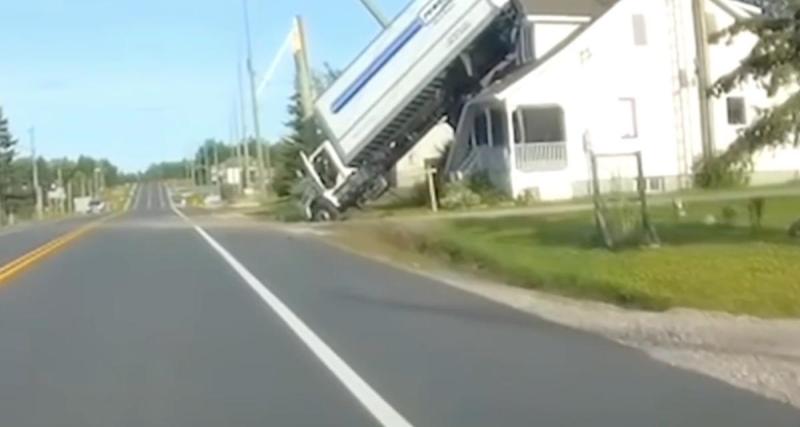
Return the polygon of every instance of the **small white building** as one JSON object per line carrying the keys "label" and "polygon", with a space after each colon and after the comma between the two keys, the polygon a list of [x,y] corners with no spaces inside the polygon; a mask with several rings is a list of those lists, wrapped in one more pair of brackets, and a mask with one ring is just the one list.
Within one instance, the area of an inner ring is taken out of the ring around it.
{"label": "small white building", "polygon": [[[243,177],[244,177],[242,160],[237,157],[231,157],[220,164],[218,168],[212,165],[211,168],[211,183],[215,185],[219,183],[218,179],[222,179],[222,183],[236,186],[240,185]],[[248,158],[246,162],[249,175],[249,182],[255,182],[258,175],[257,161],[252,158]]]}
{"label": "small white building", "polygon": [[[589,150],[599,153],[642,152],[648,191],[671,191],[690,185],[693,163],[703,155],[692,2],[688,0],[517,0],[525,6],[527,23],[520,46],[521,67],[471,100],[463,112],[447,164],[448,173],[466,175],[484,170],[496,185],[515,197],[528,192],[542,200],[568,199],[589,194],[591,174]],[[755,84],[711,102],[715,151],[723,151],[757,115],[757,109],[774,102]],[[758,154],[751,182],[757,184],[784,181],[800,177],[800,150],[787,148]],[[739,35],[732,43],[711,44],[708,53],[711,82],[734,69],[757,41],[752,34]],[[738,0],[706,0],[706,23],[709,34],[762,11]],[[599,165],[602,182],[620,178],[633,187],[636,170],[633,158],[606,159]]]}
{"label": "small white building", "polygon": [[453,131],[451,126],[445,123],[441,123],[433,128],[407,153],[398,161],[394,167],[391,177],[391,182],[395,188],[409,188],[419,183],[426,182],[427,176],[426,168],[433,164],[435,165],[446,152],[447,146],[453,142]]}

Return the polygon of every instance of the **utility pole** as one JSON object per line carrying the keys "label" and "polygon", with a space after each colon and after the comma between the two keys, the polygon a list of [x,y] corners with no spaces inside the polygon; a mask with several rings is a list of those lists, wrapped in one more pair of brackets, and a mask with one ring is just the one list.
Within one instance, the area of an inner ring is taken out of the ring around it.
{"label": "utility pole", "polygon": [[60,193],[62,197],[59,204],[59,210],[61,214],[66,213],[66,195],[63,178],[63,171],[60,166],[57,170],[57,178],[58,186]]}
{"label": "utility pole", "polygon": [[258,160],[258,170],[259,192],[266,192],[267,188],[266,184],[267,176],[266,169],[271,169],[271,164],[269,157],[269,150],[264,150],[261,138],[256,85],[256,79],[252,55],[252,46],[249,21],[248,0],[242,0],[244,16],[245,32],[247,55],[247,65],[249,77],[253,120],[253,126],[254,136],[256,143],[256,149]]}
{"label": "utility pole", "polygon": [[303,119],[307,120],[313,116],[313,104],[315,96],[313,88],[304,26],[302,16],[295,16],[295,30],[294,57],[298,76],[299,88],[301,100]]}
{"label": "utility pole", "polygon": [[390,21],[386,17],[373,2],[372,0],[361,0],[361,2],[369,12],[376,20],[383,29],[387,28],[390,24]]}
{"label": "utility pole", "polygon": [[36,157],[35,136],[35,127],[29,129],[31,150],[32,168],[32,175],[33,187],[35,195],[35,206],[36,218],[40,220],[43,218],[43,209],[42,192],[39,183],[39,179],[38,166]]}
{"label": "utility pole", "polygon": [[203,154],[204,168],[204,185],[208,187],[211,183],[210,178],[210,148],[205,143],[202,150]]}
{"label": "utility pole", "polygon": [[251,155],[250,157],[249,142],[247,136],[247,127],[245,115],[245,100],[242,81],[241,61],[239,61],[237,68],[238,94],[239,106],[239,110],[237,115],[241,126],[241,137],[240,135],[243,156],[244,158],[244,170],[243,188],[248,188],[251,184],[250,174],[249,172]]}
{"label": "utility pole", "polygon": [[219,145],[215,142],[213,147],[214,165],[214,174],[220,197],[222,197],[222,183],[220,166],[219,157]]}
{"label": "utility pole", "polygon": [[706,7],[705,0],[692,0],[692,11],[696,48],[696,64],[698,80],[698,92],[700,112],[702,151],[703,157],[707,159],[711,158],[714,154],[715,146],[709,92],[710,83],[709,70],[708,45],[708,35],[706,17]]}
{"label": "utility pole", "polygon": [[238,126],[238,119],[236,109],[236,105],[235,101],[232,107],[229,125],[229,135],[231,146],[235,151],[236,163],[240,167],[237,181],[238,193],[241,194],[244,192],[244,176],[242,173],[245,169],[244,159],[242,155],[242,146],[239,139],[237,130]]}

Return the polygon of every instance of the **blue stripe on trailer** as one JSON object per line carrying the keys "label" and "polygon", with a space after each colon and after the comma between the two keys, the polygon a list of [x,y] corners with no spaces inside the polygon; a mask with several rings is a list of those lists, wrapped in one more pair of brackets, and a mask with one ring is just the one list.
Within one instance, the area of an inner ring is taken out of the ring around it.
{"label": "blue stripe on trailer", "polygon": [[332,105],[332,112],[337,113],[343,109],[386,65],[424,26],[424,22],[418,18],[393,41],[346,90],[341,96],[336,99]]}

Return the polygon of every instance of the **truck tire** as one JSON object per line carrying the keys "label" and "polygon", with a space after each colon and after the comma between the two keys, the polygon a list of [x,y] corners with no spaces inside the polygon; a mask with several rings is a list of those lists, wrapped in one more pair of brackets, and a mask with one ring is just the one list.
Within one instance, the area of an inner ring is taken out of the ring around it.
{"label": "truck tire", "polygon": [[324,199],[319,199],[312,204],[311,209],[312,221],[317,222],[329,222],[339,220],[339,211],[332,203]]}

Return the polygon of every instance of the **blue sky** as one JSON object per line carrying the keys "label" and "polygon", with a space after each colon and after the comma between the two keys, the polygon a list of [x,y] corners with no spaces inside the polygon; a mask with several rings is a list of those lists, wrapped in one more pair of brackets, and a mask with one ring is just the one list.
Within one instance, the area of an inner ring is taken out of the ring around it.
{"label": "blue sky", "polygon": [[[8,0],[2,6],[3,21],[0,30],[0,102],[16,136],[27,146],[27,128],[36,126],[38,152],[48,157],[75,156],[81,152],[110,159],[127,171],[144,169],[150,162],[187,157],[205,137],[228,138],[231,111],[235,101],[237,58],[244,53],[241,0]],[[249,0],[256,68],[264,70],[289,30],[293,16],[300,13],[305,18],[312,62],[316,68],[326,61],[336,68],[345,67],[380,29],[358,0]],[[293,64],[287,56],[261,101],[263,134],[272,140],[284,133],[285,103],[292,90]],[[374,0],[388,16],[395,16],[408,0]]]}

